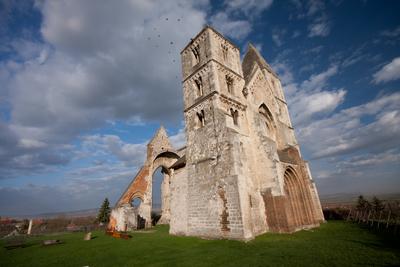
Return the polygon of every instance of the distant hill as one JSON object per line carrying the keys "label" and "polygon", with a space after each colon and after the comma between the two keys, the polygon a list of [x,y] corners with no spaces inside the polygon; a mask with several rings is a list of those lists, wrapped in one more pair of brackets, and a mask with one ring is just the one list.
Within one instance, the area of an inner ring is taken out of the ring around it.
{"label": "distant hill", "polygon": [[[320,195],[321,204],[324,206],[335,204],[339,204],[348,205],[356,203],[358,196],[361,195],[368,199],[372,199],[373,196],[375,196],[382,200],[386,201],[390,200],[392,201],[396,200],[400,201],[400,193],[386,194],[377,194],[349,193],[337,193],[339,194],[334,194]],[[94,209],[88,209],[73,211],[60,212],[56,212],[36,214],[25,215],[13,216],[1,216],[4,217],[9,217],[19,219],[27,219],[25,218],[40,219],[38,218],[46,219],[59,217],[61,216],[71,218],[93,216],[97,216],[99,208]],[[153,211],[157,213],[161,212],[161,204],[155,203],[153,205]]]}
{"label": "distant hill", "polygon": [[72,211],[60,212],[43,213],[39,214],[22,215],[14,216],[3,216],[6,217],[11,217],[17,219],[27,219],[25,218],[34,219],[47,219],[54,218],[62,216],[63,217],[74,218],[78,217],[97,216],[99,209],[87,209],[83,210]]}
{"label": "distant hill", "polygon": [[349,193],[337,193],[339,194],[320,195],[320,200],[322,205],[333,204],[352,204],[357,202],[357,199],[359,195],[363,195],[366,199],[370,200],[371,199],[375,196],[380,199],[386,201],[392,201],[396,200],[400,201],[400,193],[386,194],[377,194]]}
{"label": "distant hill", "polygon": [[[74,218],[78,217],[97,216],[98,214],[99,209],[97,208],[95,209],[88,209],[73,211],[58,212],[54,212],[35,214],[28,214],[24,215],[10,216],[2,215],[2,217],[8,217],[18,219],[49,219],[58,217],[62,216],[63,217]],[[161,213],[161,204],[155,203],[153,206],[152,210],[157,213]]]}

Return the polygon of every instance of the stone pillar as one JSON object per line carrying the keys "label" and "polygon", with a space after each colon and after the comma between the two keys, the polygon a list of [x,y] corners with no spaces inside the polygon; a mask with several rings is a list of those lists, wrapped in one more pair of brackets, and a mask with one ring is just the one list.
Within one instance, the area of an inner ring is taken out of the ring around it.
{"label": "stone pillar", "polygon": [[34,220],[30,219],[27,233],[29,236],[31,233],[32,227],[33,221]]}

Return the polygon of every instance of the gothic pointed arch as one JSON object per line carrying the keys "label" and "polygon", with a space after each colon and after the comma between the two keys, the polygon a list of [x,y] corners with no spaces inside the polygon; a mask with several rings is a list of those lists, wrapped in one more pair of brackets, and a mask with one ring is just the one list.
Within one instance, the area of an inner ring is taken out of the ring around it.
{"label": "gothic pointed arch", "polygon": [[273,131],[275,124],[273,116],[271,112],[265,103],[262,103],[259,107],[258,111],[267,128],[268,131]]}
{"label": "gothic pointed arch", "polygon": [[311,224],[310,212],[309,193],[301,176],[296,171],[293,167],[290,166],[285,169],[284,175],[284,187],[288,202],[289,210],[292,214],[292,220],[288,223],[295,229],[300,226]]}
{"label": "gothic pointed arch", "polygon": [[[153,175],[155,171],[161,167],[163,172],[168,179],[171,174],[170,167],[181,158],[171,144],[164,128],[162,126],[150,141],[147,146],[147,153],[146,160],[131,182],[118,200],[114,209],[118,211],[119,208],[128,207],[136,207],[131,202],[135,199],[140,199],[140,205],[135,208],[138,208],[138,214],[140,217],[140,225],[145,224],[146,227],[151,227],[152,187],[153,189]],[[114,229],[118,225],[119,229],[124,229],[124,218],[117,216],[110,221],[109,228]],[[139,221],[137,223],[139,226]]]}

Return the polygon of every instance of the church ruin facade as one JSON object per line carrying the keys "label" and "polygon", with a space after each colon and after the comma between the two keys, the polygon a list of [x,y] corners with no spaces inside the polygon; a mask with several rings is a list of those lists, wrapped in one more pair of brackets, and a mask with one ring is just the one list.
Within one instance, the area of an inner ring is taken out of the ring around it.
{"label": "church ruin facade", "polygon": [[[302,158],[290,119],[287,105],[279,78],[255,48],[250,44],[241,63],[239,48],[232,43],[211,27],[207,26],[181,51],[186,142],[186,147],[178,150],[173,148],[164,129],[160,128],[147,147],[147,159],[112,211],[109,228],[120,231],[151,227],[152,187],[153,172],[161,166],[163,174],[161,216],[159,223],[170,224],[170,234],[179,235],[247,240],[266,232],[292,232],[303,229],[317,227],[324,220],[318,194],[309,169],[308,163]],[[141,200],[139,205],[131,204],[134,199]]]}

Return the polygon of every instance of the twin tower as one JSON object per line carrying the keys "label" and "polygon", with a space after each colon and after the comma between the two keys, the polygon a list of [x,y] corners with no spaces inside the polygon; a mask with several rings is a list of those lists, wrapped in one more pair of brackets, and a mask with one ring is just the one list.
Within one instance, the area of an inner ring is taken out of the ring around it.
{"label": "twin tower", "polygon": [[324,219],[315,185],[312,180],[308,165],[302,158],[290,119],[287,106],[279,78],[251,44],[241,64],[239,49],[211,27],[205,27],[181,52],[182,61],[185,128],[187,141],[186,154],[186,164],[188,180],[188,235],[224,237],[248,239],[265,232],[289,232],[316,226]]}
{"label": "twin tower", "polygon": [[[157,166],[162,166],[165,178],[168,182],[163,184],[162,220],[170,225],[170,233],[181,235],[248,240],[266,232],[291,232],[306,228],[315,227],[324,220],[317,191],[307,163],[302,158],[290,119],[287,106],[279,78],[255,48],[251,44],[241,63],[239,49],[232,43],[211,27],[207,26],[181,51],[183,79],[184,112],[187,147],[176,152],[165,140],[166,135],[159,132],[149,144],[150,154],[142,170],[143,183],[135,178],[114,209],[122,207],[136,196],[141,198],[143,207],[137,208],[139,217],[146,219],[149,209],[145,207],[151,203],[151,175]],[[131,186],[135,184],[147,184],[141,187],[142,193]],[[117,218],[122,216],[114,210],[114,225],[118,225]],[[162,149],[156,147],[161,141]],[[164,157],[164,165],[160,165]]]}

